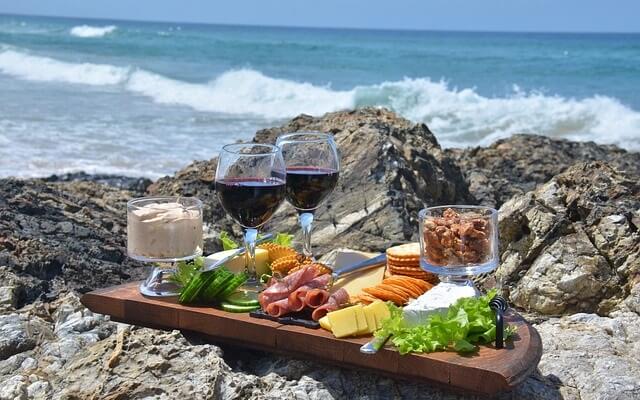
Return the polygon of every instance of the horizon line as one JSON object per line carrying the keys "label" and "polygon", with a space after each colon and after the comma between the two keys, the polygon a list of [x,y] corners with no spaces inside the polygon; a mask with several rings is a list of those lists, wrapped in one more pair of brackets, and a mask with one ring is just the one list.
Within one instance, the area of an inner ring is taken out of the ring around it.
{"label": "horizon line", "polygon": [[88,17],[34,14],[17,14],[0,12],[0,16],[31,17],[39,17],[59,19],[71,19],[101,21],[113,21],[147,23],[176,24],[239,27],[270,28],[304,29],[321,30],[340,30],[396,32],[438,32],[461,33],[494,33],[517,34],[583,34],[587,35],[602,34],[618,35],[631,34],[640,34],[640,31],[554,31],[532,30],[485,30],[463,29],[442,29],[398,28],[377,28],[355,27],[325,26],[309,26],[291,25],[261,24],[257,25],[237,23],[206,22],[186,21],[173,21],[154,19],[146,20],[123,18]]}

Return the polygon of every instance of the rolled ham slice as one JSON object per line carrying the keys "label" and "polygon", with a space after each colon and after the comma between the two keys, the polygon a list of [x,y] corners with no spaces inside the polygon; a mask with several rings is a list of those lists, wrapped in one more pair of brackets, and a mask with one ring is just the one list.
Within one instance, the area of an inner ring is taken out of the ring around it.
{"label": "rolled ham slice", "polygon": [[281,280],[273,283],[259,294],[259,301],[263,310],[265,310],[269,304],[279,300],[287,298],[293,291],[314,279],[317,275],[317,270],[311,267],[307,267],[299,270],[292,274],[285,277]]}
{"label": "rolled ham slice", "polygon": [[288,298],[283,298],[285,299],[278,300],[267,305],[267,306],[264,310],[270,315],[274,317],[279,317],[284,315],[292,311],[290,303]]}
{"label": "rolled ham slice", "polygon": [[312,320],[317,321],[323,317],[329,312],[337,310],[340,306],[349,302],[349,294],[345,289],[341,288],[332,294],[331,295],[325,304],[315,309],[312,314]]}
{"label": "rolled ham slice", "polygon": [[308,292],[312,288],[309,288],[306,284],[293,292],[289,295],[288,299],[291,311],[295,312],[302,311],[305,306],[305,298]]}
{"label": "rolled ham slice", "polygon": [[308,291],[304,299],[304,304],[311,308],[317,308],[321,306],[327,302],[330,297],[330,293],[324,289],[316,288]]}

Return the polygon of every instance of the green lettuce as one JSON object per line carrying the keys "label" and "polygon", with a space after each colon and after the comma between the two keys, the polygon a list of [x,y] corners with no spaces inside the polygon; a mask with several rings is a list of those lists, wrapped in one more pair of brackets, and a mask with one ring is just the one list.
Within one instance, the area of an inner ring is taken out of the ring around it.
{"label": "green lettuce", "polygon": [[[230,250],[238,248],[239,244],[233,240],[230,234],[226,231],[222,231],[219,237],[221,241],[223,246],[223,250]],[[292,247],[292,243],[294,235],[283,233],[277,233],[274,239],[267,241],[287,247]],[[258,239],[262,236],[258,235]]]}
{"label": "green lettuce", "polygon": [[[494,313],[488,305],[496,291],[491,291],[485,295],[475,298],[464,298],[459,300],[451,306],[446,314],[435,314],[426,320],[424,324],[416,326],[410,326],[404,321],[402,309],[388,302],[391,314],[389,318],[383,321],[381,329],[375,333],[375,337],[384,337],[391,336],[391,340],[401,354],[406,354],[410,352],[425,353],[443,350],[453,350],[460,353],[468,353],[477,351],[477,344],[490,343],[496,340],[496,329]],[[510,337],[514,330],[508,326],[505,330],[505,338]]]}
{"label": "green lettuce", "polygon": [[222,231],[220,234],[219,238],[222,243],[223,249],[224,250],[230,250],[235,249],[239,247],[239,244],[234,241],[231,237],[226,231]]}

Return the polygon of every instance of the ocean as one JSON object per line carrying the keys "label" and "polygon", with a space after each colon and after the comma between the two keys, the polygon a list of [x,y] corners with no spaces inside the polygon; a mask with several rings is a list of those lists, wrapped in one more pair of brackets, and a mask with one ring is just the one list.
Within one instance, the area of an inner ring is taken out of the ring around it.
{"label": "ocean", "polygon": [[210,159],[224,144],[252,138],[256,130],[277,125],[301,113],[316,114],[369,105],[387,107],[413,121],[426,123],[445,147],[486,145],[515,133],[537,133],[559,138],[612,144],[640,152],[640,34],[547,34],[358,30],[231,26],[172,23],[157,23],[0,15],[0,176],[32,177],[78,171],[156,178],[176,171],[196,159]]}

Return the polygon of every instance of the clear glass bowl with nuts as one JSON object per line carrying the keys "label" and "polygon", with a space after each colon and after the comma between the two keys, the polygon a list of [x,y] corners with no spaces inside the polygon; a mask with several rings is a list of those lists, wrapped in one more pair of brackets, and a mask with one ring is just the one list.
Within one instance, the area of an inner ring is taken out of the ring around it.
{"label": "clear glass bowl with nuts", "polygon": [[426,208],[419,212],[420,228],[421,262],[422,268],[429,272],[439,275],[441,280],[464,280],[473,275],[490,272],[498,266],[498,251],[497,210],[488,207],[463,205],[459,206],[452,205]]}

